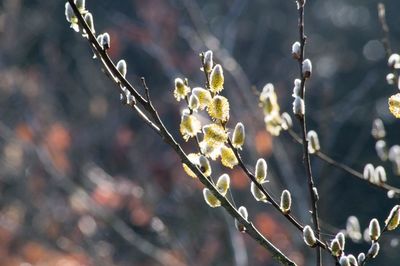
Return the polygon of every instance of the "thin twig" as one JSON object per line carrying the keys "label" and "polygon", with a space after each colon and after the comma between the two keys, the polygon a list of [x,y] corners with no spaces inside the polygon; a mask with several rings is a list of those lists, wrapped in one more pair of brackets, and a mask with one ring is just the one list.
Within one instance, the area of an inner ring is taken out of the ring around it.
{"label": "thin twig", "polygon": [[[320,229],[318,217],[318,209],[317,202],[318,200],[315,191],[314,181],[313,179],[311,166],[310,157],[308,150],[308,141],[306,137],[307,133],[306,118],[305,114],[298,117],[302,129],[303,151],[303,161],[306,170],[308,182],[308,189],[309,191],[312,210],[312,215],[315,233],[317,238],[320,239]],[[301,80],[300,91],[300,96],[305,103],[305,88],[306,78],[303,73],[303,65],[305,49],[306,37],[304,33],[304,12],[305,0],[297,0],[299,17],[298,25],[299,29],[300,55],[298,61]],[[322,265],[321,250],[319,245],[316,249],[316,265],[318,266]]]}
{"label": "thin twig", "polygon": [[[117,77],[118,81],[129,90],[143,107],[155,121],[157,128],[151,127],[155,132],[160,133],[165,143],[166,143],[173,148],[180,158],[182,163],[186,164],[196,175],[199,179],[215,196],[221,203],[221,204],[228,212],[234,218],[246,228],[245,232],[258,242],[262,246],[270,252],[274,258],[283,265],[297,265],[285,255],[270,242],[254,227],[252,223],[243,218],[233,205],[222,195],[219,192],[209,179],[205,177],[198,167],[191,162],[179,144],[178,144],[164,125],[152,103],[151,102],[147,86],[143,78],[142,82],[145,87],[145,91],[147,100],[143,98],[117,70],[114,64],[99,44],[88,26],[81,15],[73,0],[68,0],[81,26],[84,28],[88,35],[89,42],[92,44],[103,63],[109,69],[112,74]],[[140,117],[147,123],[151,120]]]}
{"label": "thin twig", "polygon": [[[325,153],[321,151],[317,151],[314,155],[323,161],[330,165],[348,173],[349,174],[361,180],[371,186],[382,190],[386,192],[392,191],[396,197],[400,197],[400,189],[398,188],[385,183],[373,183],[368,180],[364,178],[363,173],[360,172],[354,169],[343,163],[337,161]],[[290,128],[287,132],[297,143],[302,144],[303,142],[300,136],[295,132],[291,129]]]}

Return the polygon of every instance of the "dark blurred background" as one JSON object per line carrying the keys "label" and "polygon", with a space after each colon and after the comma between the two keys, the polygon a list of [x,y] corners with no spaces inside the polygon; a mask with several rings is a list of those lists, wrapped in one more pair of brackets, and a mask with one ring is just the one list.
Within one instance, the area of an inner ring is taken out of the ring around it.
{"label": "dark blurred background", "polygon": [[[242,235],[235,230],[233,221],[222,208],[212,210],[204,203],[199,182],[185,175],[178,158],[162,140],[141,122],[132,111],[121,105],[113,83],[102,73],[100,63],[92,58],[92,52],[86,40],[71,30],[64,16],[64,1],[1,0],[0,8],[0,266],[52,265],[63,266],[88,265],[276,265],[268,253],[246,235]],[[298,65],[291,57],[291,45],[298,37],[296,4],[294,0],[231,0],[227,1],[169,0],[93,1],[87,0],[87,7],[93,14],[97,33],[109,32],[111,36],[110,56],[115,60],[126,59],[128,66],[128,79],[141,91],[140,76],[146,77],[155,104],[167,126],[188,152],[195,151],[194,143],[185,143],[178,133],[182,104],[177,104],[172,95],[174,77],[187,77],[192,86],[204,86],[198,53],[210,49],[215,52],[215,60],[224,66],[226,83],[224,93],[231,101],[231,128],[240,120],[246,125],[247,138],[244,153],[245,162],[251,169],[259,157],[265,158],[269,166],[268,189],[278,198],[282,189],[289,189],[293,196],[293,212],[302,223],[311,223],[305,172],[301,161],[302,149],[284,131],[277,139],[266,133],[257,98],[250,89],[253,85],[260,90],[268,82],[274,83],[282,110],[291,113],[293,79],[298,76]],[[370,133],[373,119],[380,116],[386,126],[388,146],[399,144],[400,123],[392,118],[387,109],[387,98],[397,90],[386,84],[385,77],[388,71],[384,50],[380,41],[382,33],[377,15],[375,0],[336,0],[316,1],[308,0],[306,8],[306,56],[313,61],[314,69],[313,77],[307,85],[307,108],[309,128],[319,132],[322,149],[336,159],[361,171],[366,163],[383,164],[388,171],[388,183],[400,186],[399,178],[392,173],[390,163],[380,161],[374,150],[375,143]],[[312,163],[319,193],[323,237],[328,240],[345,227],[347,218],[356,214],[363,230],[374,217],[384,220],[392,207],[398,201],[314,157]],[[217,175],[227,172],[232,176],[233,193],[236,203],[249,209],[250,218],[263,234],[300,265],[312,265],[315,253],[304,245],[301,234],[272,208],[253,199],[248,180],[239,169],[230,170],[214,163],[213,172]],[[397,265],[399,260],[398,232],[384,236],[380,256],[369,265]],[[400,51],[400,3],[396,0],[387,0],[386,5],[392,44],[395,50]],[[367,242],[354,243],[348,239],[345,250],[356,255],[370,247]],[[332,259],[324,253],[325,265],[333,265]]]}

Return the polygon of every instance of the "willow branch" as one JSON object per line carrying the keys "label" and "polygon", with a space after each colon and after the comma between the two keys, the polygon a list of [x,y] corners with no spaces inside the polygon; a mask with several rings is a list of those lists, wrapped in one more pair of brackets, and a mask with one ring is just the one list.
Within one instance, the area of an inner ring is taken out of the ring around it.
{"label": "willow branch", "polygon": [[[297,116],[300,123],[302,129],[303,151],[303,161],[307,175],[308,187],[309,192],[312,211],[312,215],[315,233],[317,238],[320,239],[320,229],[318,217],[318,209],[317,202],[318,200],[315,191],[314,181],[313,179],[311,166],[310,157],[308,150],[308,141],[306,137],[307,133],[306,118],[306,114],[299,116]],[[300,96],[305,103],[305,88],[306,78],[303,73],[303,65],[305,49],[306,37],[304,33],[304,12],[305,0],[297,0],[299,18],[298,23],[299,31],[300,55],[298,59],[300,75],[301,79],[300,92]],[[321,249],[319,245],[316,249],[316,265],[318,266],[322,265],[321,254]]]}
{"label": "willow branch", "polygon": [[[210,190],[221,203],[221,204],[228,213],[246,228],[245,232],[271,253],[273,258],[283,265],[295,266],[296,264],[285,255],[261,234],[254,226],[251,222],[243,218],[239,212],[235,208],[224,196],[220,194],[216,187],[212,184],[210,180],[204,176],[200,169],[191,162],[181,147],[172,136],[163,123],[152,103],[149,95],[149,91],[144,79],[142,79],[145,90],[146,99],[138,93],[128,81],[120,74],[104,49],[100,45],[81,15],[73,0],[68,0],[80,24],[85,30],[88,35],[88,39],[90,43],[106,68],[115,77],[114,81],[117,85],[126,87],[129,91],[136,99],[139,104],[145,109],[154,120],[155,126],[150,126],[155,132],[161,136],[164,142],[174,149],[174,150],[180,158],[182,163],[186,164],[196,175],[201,183]],[[145,114],[139,116],[145,123],[149,125],[151,121]]]}

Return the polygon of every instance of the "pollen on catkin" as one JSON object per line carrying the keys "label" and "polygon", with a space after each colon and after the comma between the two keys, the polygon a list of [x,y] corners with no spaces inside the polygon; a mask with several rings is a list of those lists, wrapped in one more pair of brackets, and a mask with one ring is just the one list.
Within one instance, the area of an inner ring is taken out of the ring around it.
{"label": "pollen on catkin", "polygon": [[305,225],[303,229],[303,239],[306,244],[311,247],[314,247],[317,241],[317,240],[315,236],[313,231],[309,225]]}
{"label": "pollen on catkin", "polygon": [[203,110],[209,105],[212,100],[212,97],[210,91],[200,87],[195,87],[194,89],[193,87],[192,94],[194,95],[198,98],[199,102],[199,109]]}
{"label": "pollen on catkin", "polygon": [[245,139],[245,130],[244,125],[240,122],[238,123],[237,123],[233,132],[232,140],[232,144],[234,148],[238,149],[242,149]]}
{"label": "pollen on catkin", "polygon": [[180,132],[185,141],[188,141],[191,137],[195,137],[197,134],[201,132],[201,124],[199,120],[193,115],[188,114],[184,112],[182,115],[181,119],[180,128]]}
{"label": "pollen on catkin", "polygon": [[281,125],[282,123],[280,113],[280,107],[277,101],[277,96],[275,92],[274,85],[271,83],[267,83],[263,88],[259,98],[260,103],[260,107],[262,107],[264,114],[264,121],[266,125],[266,128],[269,133],[274,136],[278,136],[282,128]]}
{"label": "pollen on catkin", "polygon": [[221,125],[217,124],[208,124],[210,125],[205,125],[202,130],[204,134],[204,141],[209,142],[224,143],[227,141],[228,137],[228,135],[224,128]]}
{"label": "pollen on catkin", "polygon": [[190,93],[190,89],[181,78],[176,78],[174,82],[175,83],[174,96],[178,102],[183,99]]}
{"label": "pollen on catkin", "polygon": [[216,187],[219,192],[224,196],[225,196],[230,186],[230,179],[229,175],[225,173],[226,174],[221,175],[218,179],[216,183]]}
{"label": "pollen on catkin", "polygon": [[221,164],[229,168],[232,168],[238,164],[238,161],[232,149],[224,145],[221,148]]}
{"label": "pollen on catkin", "polygon": [[214,93],[218,93],[223,90],[224,80],[223,68],[222,67],[220,64],[218,64],[214,66],[210,74],[210,90]]}
{"label": "pollen on catkin", "polygon": [[221,120],[222,122],[226,122],[229,118],[229,111],[230,111],[228,99],[222,96],[218,95],[213,98],[211,102],[208,106],[207,110],[209,114],[212,118]]}
{"label": "pollen on catkin", "polygon": [[208,188],[204,188],[203,191],[203,196],[206,202],[210,207],[215,208],[221,206],[221,203],[216,197]]}
{"label": "pollen on catkin", "polygon": [[267,173],[267,165],[266,161],[262,158],[260,158],[259,160],[258,158],[255,168],[255,176],[258,182],[261,183],[266,179]]}
{"label": "pollen on catkin", "polygon": [[387,226],[387,230],[392,231],[390,230],[395,230],[398,226],[400,222],[400,205],[397,205],[393,207],[389,215],[385,221],[385,225]]}
{"label": "pollen on catkin", "polygon": [[331,253],[333,255],[337,257],[338,256],[342,253],[342,252],[338,239],[334,238],[336,239],[333,239],[330,245]]}
{"label": "pollen on catkin", "polygon": [[390,112],[397,118],[400,118],[400,93],[398,93],[396,94],[391,96],[388,101],[389,107]]}

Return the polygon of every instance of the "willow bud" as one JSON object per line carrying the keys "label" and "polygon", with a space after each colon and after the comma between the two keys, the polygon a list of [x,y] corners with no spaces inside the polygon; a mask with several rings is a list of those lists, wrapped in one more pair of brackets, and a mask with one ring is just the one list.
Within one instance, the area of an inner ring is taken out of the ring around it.
{"label": "willow bud", "polygon": [[308,146],[308,150],[310,154],[313,154],[320,150],[320,145],[318,135],[314,130],[312,130],[307,133]]}
{"label": "willow bud", "polygon": [[220,64],[216,64],[218,65],[215,65],[211,72],[210,77],[210,90],[215,93],[218,93],[223,90],[224,80],[224,78],[223,69]]}
{"label": "willow bud", "polygon": [[357,259],[359,265],[362,265],[365,259],[365,254],[361,252],[361,253],[358,254]]}
{"label": "willow bud", "polygon": [[388,157],[388,152],[386,142],[383,140],[378,140],[376,143],[375,148],[378,156],[382,161],[386,161]]}
{"label": "willow bud", "polygon": [[203,191],[203,195],[206,202],[210,207],[215,208],[221,206],[221,203],[215,196],[208,188],[204,188]]}
{"label": "willow bud", "polygon": [[85,9],[85,0],[76,0],[75,3],[80,12],[84,11]]}
{"label": "willow bud", "polygon": [[355,216],[349,216],[346,223],[346,233],[354,242],[358,242],[361,240],[362,236],[361,234],[359,221],[357,217]]}
{"label": "willow bud", "polygon": [[303,229],[303,239],[306,244],[311,247],[314,247],[316,244],[317,240],[315,236],[313,231],[309,225],[306,225]]}
{"label": "willow bud", "polygon": [[388,59],[388,66],[392,68],[400,68],[400,55],[395,53],[394,53],[390,55]]}
{"label": "willow bud", "polygon": [[94,26],[93,17],[91,13],[89,12],[85,14],[84,19],[90,30],[93,34],[95,34],[95,30]]}
{"label": "willow bud", "polygon": [[375,169],[373,165],[369,163],[370,164],[366,164],[363,171],[363,175],[364,179],[369,180],[370,180],[370,181],[374,179],[374,175]]}
{"label": "willow bud", "polygon": [[100,43],[104,50],[106,50],[110,48],[110,35],[106,32],[101,35],[102,36],[100,40]]}
{"label": "willow bud", "polygon": [[116,67],[120,74],[125,78],[127,73],[127,65],[125,60],[122,60],[118,61],[118,62]]}
{"label": "willow bud", "polygon": [[340,232],[334,237],[338,240],[340,247],[340,249],[343,251],[345,248],[345,237],[343,233],[341,232]]}
{"label": "willow bud", "polygon": [[244,125],[240,122],[236,124],[233,134],[232,139],[232,146],[236,148],[241,150],[245,140],[245,130]]}
{"label": "willow bud", "polygon": [[189,99],[188,107],[192,110],[195,111],[197,111],[200,105],[199,100],[196,95],[192,94]]}
{"label": "willow bud", "polygon": [[291,128],[292,128],[293,124],[292,120],[289,114],[285,112],[283,114],[282,112],[281,119],[282,120],[281,125],[282,129],[287,130]]}
{"label": "willow bud", "polygon": [[258,201],[267,202],[267,198],[265,194],[260,190],[254,182],[252,182],[251,185],[251,192],[254,198]]}
{"label": "willow bud", "polygon": [[230,186],[230,178],[228,174],[224,174],[220,176],[217,181],[216,186],[219,192],[224,196],[225,196]]}
{"label": "willow bud", "polygon": [[267,173],[267,165],[266,161],[262,158],[260,158],[259,160],[258,158],[255,168],[255,176],[258,182],[261,183],[266,179]]}
{"label": "willow bud", "polygon": [[377,219],[375,218],[371,220],[369,226],[369,235],[371,239],[371,240],[375,241],[380,237],[381,231],[379,223]]}
{"label": "willow bud", "polygon": [[295,42],[294,44],[293,42],[292,49],[292,54],[293,58],[297,60],[300,59],[301,53],[301,47],[300,42]]}
{"label": "willow bud", "polygon": [[375,176],[374,180],[379,183],[385,183],[387,180],[386,172],[384,168],[382,166],[378,166],[375,168],[374,175]]}
{"label": "willow bud", "polygon": [[396,76],[392,73],[389,73],[388,75],[387,73],[386,80],[389,85],[394,85],[396,80]]}
{"label": "willow bud", "polygon": [[351,266],[358,266],[358,264],[357,260],[354,255],[351,254],[347,256],[347,257],[349,261]]}
{"label": "willow bud", "polygon": [[292,97],[297,98],[295,97],[299,97],[301,96],[300,92],[301,88],[301,80],[299,79],[295,79],[294,81],[294,85]]}
{"label": "willow bud", "polygon": [[[248,219],[248,213],[246,207],[242,206],[240,207],[239,207],[238,211],[241,216],[246,220]],[[242,224],[235,219],[235,225],[239,232],[245,232],[246,230],[246,229],[243,224]]]}
{"label": "willow bud", "polygon": [[341,254],[342,250],[339,242],[337,238],[333,239],[330,246],[331,252],[332,255],[337,257]]}
{"label": "willow bud", "polygon": [[393,207],[389,215],[385,221],[385,225],[386,225],[388,230],[390,231],[396,229],[398,226],[400,222],[400,205],[395,205],[397,206]]}
{"label": "willow bud", "polygon": [[312,72],[312,64],[310,59],[305,59],[302,64],[302,69],[303,77],[305,78],[309,78],[311,76]]}
{"label": "willow bud", "polygon": [[212,71],[213,67],[213,52],[210,50],[209,50],[204,53],[203,64],[204,62],[204,70],[206,73],[210,73]]}
{"label": "willow bud", "polygon": [[290,212],[291,206],[291,194],[288,190],[284,190],[281,195],[280,208],[284,214],[288,214]]}
{"label": "willow bud", "polygon": [[339,261],[340,266],[351,266],[350,262],[347,256],[342,256]]}
{"label": "willow bud", "polygon": [[202,173],[207,177],[211,175],[212,171],[212,169],[210,165],[209,161],[205,156],[201,155],[199,158],[199,167]]}
{"label": "willow bud", "polygon": [[400,145],[393,145],[389,150],[388,157],[390,161],[394,162],[399,159],[400,159]]}
{"label": "willow bud", "polygon": [[374,242],[371,246],[369,250],[368,251],[367,257],[368,256],[372,258],[374,258],[378,255],[380,248],[380,246],[378,242]]}
{"label": "willow bud", "polygon": [[296,115],[301,117],[304,116],[305,112],[305,107],[304,100],[299,97],[296,97],[293,103],[293,113]]}
{"label": "willow bud", "polygon": [[384,138],[386,135],[386,133],[383,122],[381,119],[378,118],[373,121],[371,133],[372,135],[376,140]]}
{"label": "willow bud", "polygon": [[71,23],[72,22],[74,18],[76,18],[72,8],[69,2],[68,1],[65,5],[65,12],[66,20]]}

